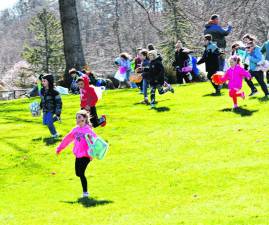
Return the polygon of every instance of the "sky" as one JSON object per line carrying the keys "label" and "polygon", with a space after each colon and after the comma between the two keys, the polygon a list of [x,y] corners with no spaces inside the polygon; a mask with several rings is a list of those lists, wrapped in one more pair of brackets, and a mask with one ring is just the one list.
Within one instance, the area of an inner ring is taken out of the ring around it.
{"label": "sky", "polygon": [[0,11],[5,9],[8,8],[12,7],[18,0],[0,0]]}

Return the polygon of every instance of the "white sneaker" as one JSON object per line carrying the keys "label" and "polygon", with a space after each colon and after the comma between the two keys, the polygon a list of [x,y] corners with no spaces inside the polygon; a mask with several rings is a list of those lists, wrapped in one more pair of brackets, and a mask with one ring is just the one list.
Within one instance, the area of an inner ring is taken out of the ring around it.
{"label": "white sneaker", "polygon": [[59,136],[59,134],[57,133],[53,135],[52,134],[52,138],[58,138]]}
{"label": "white sneaker", "polygon": [[83,197],[89,197],[89,193],[87,192],[83,192],[82,198]]}
{"label": "white sneaker", "polygon": [[61,117],[58,117],[58,121],[61,125],[62,122]]}

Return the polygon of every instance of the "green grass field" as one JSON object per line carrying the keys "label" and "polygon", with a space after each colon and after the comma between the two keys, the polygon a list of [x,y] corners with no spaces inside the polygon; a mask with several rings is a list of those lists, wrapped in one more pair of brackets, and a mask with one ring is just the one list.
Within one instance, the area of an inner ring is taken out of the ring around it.
{"label": "green grass field", "polygon": [[[237,112],[231,112],[232,102],[225,89],[221,97],[208,96],[212,89],[209,83],[200,83],[175,88],[175,94],[157,95],[157,110],[151,110],[146,105],[137,104],[143,99],[136,90],[123,90],[107,91],[98,105],[98,115],[107,114],[108,123],[105,128],[97,128],[95,132],[109,142],[110,149],[104,160],[91,162],[87,170],[88,184],[92,199],[87,200],[79,199],[82,193],[80,181],[74,174],[74,158],[70,146],[58,158],[54,152],[58,142],[51,141],[48,129],[41,125],[41,118],[33,118],[29,111],[29,103],[33,101],[28,99],[0,102],[0,147],[1,151],[0,172],[0,224],[97,224],[130,225],[215,224],[269,224],[269,153],[268,149],[269,119],[269,101],[263,101],[261,91],[259,96],[238,102],[243,107]],[[63,96],[63,105],[62,124],[56,123],[57,131],[64,135],[75,126],[75,113],[79,108],[79,96]]]}

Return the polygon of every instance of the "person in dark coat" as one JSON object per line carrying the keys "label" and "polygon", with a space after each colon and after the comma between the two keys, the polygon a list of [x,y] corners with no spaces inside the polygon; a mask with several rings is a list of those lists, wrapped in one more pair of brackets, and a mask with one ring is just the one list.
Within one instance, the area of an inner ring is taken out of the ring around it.
{"label": "person in dark coat", "polygon": [[219,70],[223,71],[225,64],[225,54],[226,42],[225,37],[229,35],[230,34],[232,30],[232,26],[228,23],[228,24],[227,28],[224,28],[219,25],[220,21],[219,15],[213,14],[215,15],[212,15],[210,20],[205,26],[204,35],[208,34],[212,35],[212,42],[214,42],[218,45],[217,46],[223,54],[220,55],[220,59],[219,61],[220,65]]}
{"label": "person in dark coat", "polygon": [[213,43],[212,42],[212,36],[209,34],[208,34],[204,36],[205,48],[202,58],[196,63],[199,65],[205,62],[206,67],[207,75],[208,78],[211,82],[215,90],[215,94],[220,96],[220,92],[221,86],[217,85],[212,82],[211,78],[218,70],[219,72],[219,57],[220,53],[218,47]]}
{"label": "person in dark coat", "polygon": [[59,134],[58,134],[54,125],[55,120],[56,121],[61,121],[61,118],[60,118],[62,110],[62,102],[61,97],[58,91],[55,90],[54,85],[54,80],[53,75],[49,74],[42,76],[42,86],[43,86],[41,90],[41,99],[40,106],[43,111],[43,124],[47,126],[53,138],[58,138]]}
{"label": "person in dark coat", "polygon": [[150,64],[148,69],[144,69],[145,73],[144,74],[145,78],[149,81],[151,88],[151,100],[150,105],[151,103],[151,108],[155,108],[156,101],[155,98],[155,94],[157,88],[159,93],[159,94],[163,94],[169,91],[174,92],[174,89],[173,89],[170,84],[167,88],[164,89],[163,87],[164,81],[164,67],[162,63],[162,61],[160,57],[158,57],[158,54],[156,50],[151,50],[153,51],[149,51],[148,55],[150,60]]}
{"label": "person in dark coat", "polygon": [[182,71],[182,68],[186,67],[190,63],[190,58],[188,52],[190,51],[187,49],[183,48],[182,44],[179,40],[175,46],[176,47],[175,54],[175,59],[172,65],[176,70],[177,83],[179,84],[183,84],[183,79],[187,83],[191,82],[190,81],[188,75],[188,73]]}
{"label": "person in dark coat", "polygon": [[225,37],[229,35],[230,34],[232,30],[232,27],[229,23],[227,28],[222,28],[219,24],[219,15],[213,14],[215,15],[212,15],[210,20],[205,26],[204,34],[211,34],[212,36],[212,41],[217,43],[218,48],[222,48],[225,49],[226,47],[226,42]]}

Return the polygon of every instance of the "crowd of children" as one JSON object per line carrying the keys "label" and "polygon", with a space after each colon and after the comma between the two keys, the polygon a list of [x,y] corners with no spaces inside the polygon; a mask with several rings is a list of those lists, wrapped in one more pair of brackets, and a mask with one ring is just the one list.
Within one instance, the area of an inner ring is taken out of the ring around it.
{"label": "crowd of children", "polygon": [[[76,175],[80,178],[83,191],[83,197],[88,197],[87,180],[85,176],[85,171],[89,162],[93,159],[88,153],[91,147],[87,143],[85,135],[89,135],[92,137],[96,137],[96,135],[92,129],[100,126],[104,127],[106,124],[106,116],[104,115],[99,119],[97,115],[96,104],[98,101],[98,96],[92,84],[96,85],[94,77],[92,73],[87,71],[78,71],[74,69],[70,69],[69,73],[73,80],[71,87],[75,93],[80,93],[80,111],[77,112],[76,117],[76,127],[68,134],[64,138],[57,148],[56,153],[58,154],[73,141],[74,143],[73,152],[76,158],[75,165],[75,169]],[[62,104],[60,93],[55,88],[53,75],[49,74],[45,74],[40,77],[42,87],[39,93],[41,99],[40,106],[43,112],[43,124],[47,126],[53,138],[58,138],[59,134],[56,130],[54,122],[58,121],[61,122]]]}
{"label": "crowd of children", "polygon": [[[262,48],[257,45],[257,40],[254,35],[247,34],[242,37],[242,41],[235,42],[231,47],[231,56],[229,60],[230,67],[225,65],[225,60],[224,62],[226,51],[225,49],[226,45],[225,37],[231,32],[232,28],[230,23],[226,29],[224,29],[219,26],[219,15],[212,15],[210,22],[206,27],[204,39],[205,49],[202,57],[197,64],[206,63],[206,70],[208,74],[208,78],[212,83],[215,90],[215,95],[221,95],[220,91],[222,87],[222,83],[229,79],[230,98],[232,97],[234,104],[234,109],[238,109],[237,101],[237,97],[245,98],[244,93],[239,91],[242,87],[242,80],[244,79],[251,90],[250,97],[255,95],[258,91],[254,85],[252,79],[255,78],[260,86],[266,98],[268,98],[269,96],[268,88],[264,80],[265,71],[269,79],[269,61],[268,63],[269,55],[269,41],[267,41],[263,44]],[[219,83],[212,80],[212,76],[219,71],[225,72]],[[268,38],[269,40],[269,33]]]}
{"label": "crowd of children", "polygon": [[[219,15],[213,15],[210,21],[206,26],[204,41],[205,50],[202,56],[197,62],[195,57],[191,57],[192,51],[184,47],[179,40],[176,45],[175,58],[172,64],[176,71],[177,81],[180,84],[191,81],[189,75],[197,76],[199,72],[196,66],[200,64],[205,63],[208,80],[210,80],[215,90],[215,95],[221,95],[222,84],[228,81],[229,95],[233,101],[233,108],[238,108],[237,97],[245,98],[245,93],[241,90],[244,79],[251,90],[250,96],[256,95],[257,90],[252,81],[254,76],[260,86],[265,96],[269,96],[268,88],[264,80],[264,72],[266,71],[267,82],[269,83],[269,33],[268,39],[262,47],[258,47],[256,38],[252,35],[248,34],[244,35],[241,42],[237,42],[232,45],[232,50],[229,60],[229,68],[224,64],[226,42],[225,37],[231,32],[232,28],[230,24],[226,30],[219,26]],[[93,158],[88,153],[90,147],[87,142],[85,136],[87,134],[93,137],[97,137],[92,128],[106,125],[106,116],[103,115],[99,118],[97,114],[96,105],[98,101],[98,97],[95,89],[92,85],[98,85],[98,81],[92,73],[86,70],[79,71],[71,67],[69,74],[72,79],[70,89],[73,94],[80,94],[80,109],[76,115],[76,127],[71,130],[63,139],[57,148],[56,153],[58,154],[72,142],[74,142],[73,152],[76,158],[75,163],[75,169],[76,175],[80,178],[83,191],[83,197],[89,197],[85,172],[88,165]],[[156,89],[161,95],[170,92],[174,93],[172,86],[165,81],[165,72],[161,56],[152,44],[148,44],[147,49],[138,48],[133,64],[130,56],[126,53],[121,53],[114,63],[120,68],[115,76],[120,81],[119,89],[124,85],[134,88],[138,87],[143,95],[142,104],[151,105],[151,108],[155,108],[156,100]],[[47,74],[39,77],[40,82],[43,86],[39,85],[32,92],[37,92],[41,99],[40,106],[43,112],[43,124],[47,126],[53,138],[59,137],[54,124],[57,121],[61,122],[62,102],[60,94],[54,87],[54,79],[52,75]],[[142,79],[136,79],[137,82],[130,80],[131,73],[133,72]],[[223,75],[219,76],[217,71],[224,71]],[[150,86],[150,102],[148,98],[148,89]]]}
{"label": "crowd of children", "polygon": [[[124,81],[128,86],[133,87],[140,87],[140,92],[145,97],[141,103],[148,105],[150,104],[152,109],[156,107],[156,90],[158,90],[158,93],[162,95],[169,91],[174,93],[172,86],[165,81],[165,73],[161,55],[158,52],[152,44],[149,44],[147,49],[138,48],[138,53],[134,61],[134,66],[132,72],[131,61],[131,57],[126,53],[121,53],[119,57],[115,59],[115,64],[119,67],[119,71],[117,73],[115,77],[121,82],[119,88],[121,88],[121,85]],[[130,74],[133,72],[138,73],[141,77],[135,86],[130,80]],[[150,102],[148,99],[148,91],[149,85],[151,89],[150,94]]]}

